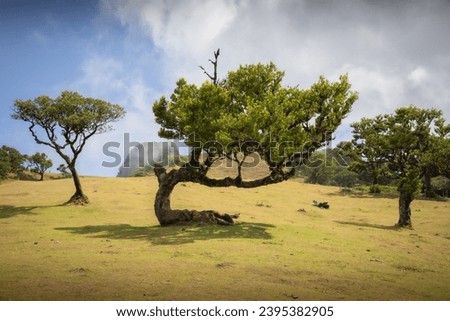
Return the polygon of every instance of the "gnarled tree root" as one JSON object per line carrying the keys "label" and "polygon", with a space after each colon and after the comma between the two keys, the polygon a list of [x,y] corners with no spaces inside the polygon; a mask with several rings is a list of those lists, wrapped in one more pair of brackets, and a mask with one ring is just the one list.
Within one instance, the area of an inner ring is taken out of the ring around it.
{"label": "gnarled tree root", "polygon": [[230,225],[234,224],[234,219],[238,218],[240,214],[221,214],[215,211],[209,210],[200,211],[183,209],[184,210],[170,210],[170,212],[166,212],[164,216],[164,221],[160,222],[164,226],[176,224],[195,223],[202,223],[224,225]]}
{"label": "gnarled tree root", "polygon": [[75,194],[63,205],[85,205],[89,203],[89,200],[87,196],[83,194],[84,195],[79,195]]}

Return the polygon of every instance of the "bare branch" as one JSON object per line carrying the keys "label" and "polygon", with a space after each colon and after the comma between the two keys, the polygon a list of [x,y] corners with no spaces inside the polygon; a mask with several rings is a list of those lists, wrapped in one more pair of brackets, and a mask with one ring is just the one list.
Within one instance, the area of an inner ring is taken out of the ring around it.
{"label": "bare branch", "polygon": [[212,76],[207,72],[203,66],[199,66],[199,67],[208,77],[209,78],[215,83],[215,79],[214,76]]}
{"label": "bare branch", "polygon": [[218,58],[220,54],[220,48],[215,51],[214,54],[214,60],[209,59],[209,61],[213,66],[213,75],[209,74],[205,69],[204,67],[200,66],[199,67],[208,77],[208,78],[212,80],[214,85],[218,85],[219,81],[217,73]]}

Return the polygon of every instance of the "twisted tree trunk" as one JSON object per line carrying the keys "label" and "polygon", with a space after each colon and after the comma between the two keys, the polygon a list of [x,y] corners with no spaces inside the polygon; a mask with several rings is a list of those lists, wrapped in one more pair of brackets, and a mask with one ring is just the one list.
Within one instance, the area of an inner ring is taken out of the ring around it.
{"label": "twisted tree trunk", "polygon": [[405,192],[400,192],[399,201],[399,220],[397,224],[397,226],[402,227],[412,227],[411,216],[411,212],[410,205],[414,198],[414,196],[409,193]]}
{"label": "twisted tree trunk", "polygon": [[72,204],[81,205],[90,203],[88,198],[83,192],[80,180],[77,172],[75,167],[73,166],[68,166],[71,172],[74,183],[76,189],[74,194],[69,200],[66,204]]}
{"label": "twisted tree trunk", "polygon": [[243,181],[240,176],[234,178],[228,177],[221,179],[212,179],[206,176],[206,170],[188,165],[178,169],[174,169],[167,173],[165,168],[155,166],[154,170],[159,182],[159,187],[155,197],[154,210],[160,224],[164,226],[174,224],[192,222],[221,224],[222,225],[230,225],[234,223],[234,219],[238,218],[239,214],[221,214],[215,211],[209,210],[200,211],[184,209],[180,210],[171,208],[170,199],[170,195],[177,184],[181,182],[193,182],[212,187],[225,187],[234,186],[240,188],[250,188],[277,183],[286,180],[294,174],[293,172],[288,174],[274,173],[264,178],[251,181]]}
{"label": "twisted tree trunk", "polygon": [[162,226],[180,223],[194,222],[199,223],[213,223],[223,225],[230,225],[234,223],[233,217],[237,219],[238,215],[220,214],[216,211],[208,210],[201,211],[182,209],[184,210],[176,210],[171,208],[170,201],[170,196],[174,188],[179,182],[190,181],[197,181],[196,176],[197,176],[194,169],[183,168],[176,170],[175,169],[166,174],[166,169],[159,167],[155,167],[155,173],[158,179],[159,187],[155,197],[155,201],[154,205],[155,213],[159,222]]}

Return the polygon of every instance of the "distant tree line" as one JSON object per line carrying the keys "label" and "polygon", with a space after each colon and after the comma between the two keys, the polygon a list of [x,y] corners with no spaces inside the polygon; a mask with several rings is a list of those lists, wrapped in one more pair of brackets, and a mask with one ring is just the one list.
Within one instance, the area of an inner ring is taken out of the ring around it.
{"label": "distant tree line", "polygon": [[[359,167],[349,156],[344,156],[339,144],[337,148],[324,149],[314,152],[309,160],[298,168],[297,172],[297,176],[303,177],[306,183],[332,186],[336,186],[344,188],[352,188],[357,187],[370,193],[380,193],[384,190],[392,190],[396,185],[396,181],[392,176],[387,173],[382,173],[374,179],[369,168]],[[450,197],[450,173],[446,171],[434,170],[430,176],[424,176],[421,181],[422,184],[421,189],[422,193],[428,197]],[[342,142],[343,146],[348,142]],[[430,168],[424,168],[426,172]],[[446,151],[450,152],[450,148]]]}
{"label": "distant tree line", "polygon": [[[0,149],[0,181],[7,179],[32,180],[36,178],[30,174],[35,174],[39,175],[38,180],[43,181],[44,179],[44,175],[53,165],[52,161],[44,152],[37,152],[31,155],[23,154],[19,152],[16,148],[4,145]],[[59,178],[70,178],[71,176],[66,166],[62,164],[57,167],[57,169],[60,174]]]}
{"label": "distant tree line", "polygon": [[29,174],[31,172],[39,175],[39,180],[44,180],[44,173],[53,166],[52,160],[44,153],[37,152],[32,155],[23,154],[13,147],[3,145],[0,149],[0,180],[11,178],[23,180],[28,180],[33,179],[33,176]]}
{"label": "distant tree line", "polygon": [[297,175],[304,177],[306,183],[335,186],[346,187],[352,187],[361,184],[365,184],[364,177],[350,170],[348,164],[352,161],[347,157],[342,156],[337,148],[332,149],[330,148],[326,148],[313,153],[307,161],[298,168]]}

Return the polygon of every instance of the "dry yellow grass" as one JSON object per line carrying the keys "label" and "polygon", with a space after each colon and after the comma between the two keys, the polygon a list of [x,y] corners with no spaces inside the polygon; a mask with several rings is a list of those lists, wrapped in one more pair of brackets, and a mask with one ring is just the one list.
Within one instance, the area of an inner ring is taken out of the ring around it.
{"label": "dry yellow grass", "polygon": [[[392,228],[397,218],[397,200],[393,198],[342,195],[338,188],[303,184],[297,180],[255,189],[209,188],[193,184],[180,184],[174,191],[172,202],[175,208],[212,209],[222,212],[242,214],[235,226],[187,226],[159,227],[153,212],[153,201],[157,183],[155,177],[135,178],[104,178],[87,177],[81,180],[92,204],[86,206],[60,206],[73,192],[71,180],[50,180],[42,182],[11,181],[0,184],[0,300],[290,300],[297,297],[301,300],[450,300],[450,203],[420,200],[412,203],[414,230]],[[332,208],[325,210],[312,206],[312,199],[327,200]]]}

